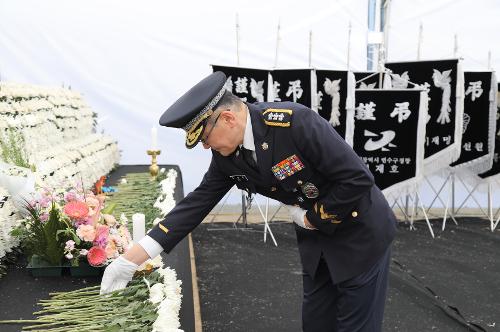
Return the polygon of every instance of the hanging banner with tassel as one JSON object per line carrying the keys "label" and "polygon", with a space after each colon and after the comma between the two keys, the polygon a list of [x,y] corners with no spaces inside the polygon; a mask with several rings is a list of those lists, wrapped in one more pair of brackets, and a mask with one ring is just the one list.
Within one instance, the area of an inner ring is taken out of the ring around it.
{"label": "hanging banner with tassel", "polygon": [[443,169],[448,169],[450,164],[460,157],[462,135],[464,88],[463,72],[458,58],[449,60],[423,61],[386,63],[386,68],[391,69],[392,87],[397,88],[414,88],[414,83],[427,90],[429,95],[429,105],[426,128],[424,171],[425,175],[429,175]]}
{"label": "hanging banner with tassel", "polygon": [[352,123],[355,100],[355,80],[352,72],[345,71],[323,70],[316,70],[317,88],[316,97],[317,95],[317,104],[318,113],[329,122],[340,135],[345,138],[348,118]]}
{"label": "hanging banner with tassel", "polygon": [[356,102],[353,141],[353,149],[366,164],[374,176],[377,186],[382,189],[386,197],[401,195],[414,191],[416,185],[420,182],[422,175],[422,166],[424,154],[425,126],[425,117],[427,106],[427,96],[425,91],[421,90],[356,90]]}
{"label": "hanging banner with tassel", "polygon": [[495,76],[493,72],[464,72],[465,86],[464,111],[463,117],[462,136],[462,144],[460,158],[450,165],[454,168],[455,172],[465,172],[465,177],[470,178],[467,173],[478,174],[486,171],[490,169],[492,165],[495,142],[496,116],[497,110],[495,97],[497,92],[497,85]]}

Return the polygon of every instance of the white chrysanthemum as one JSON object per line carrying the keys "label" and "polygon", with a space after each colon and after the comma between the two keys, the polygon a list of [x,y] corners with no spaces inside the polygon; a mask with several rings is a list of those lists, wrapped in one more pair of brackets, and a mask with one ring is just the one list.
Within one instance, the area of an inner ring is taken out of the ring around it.
{"label": "white chrysanthemum", "polygon": [[161,283],[157,283],[150,287],[150,289],[149,300],[154,304],[162,302],[164,300],[165,296],[163,289],[163,285]]}
{"label": "white chrysanthemum", "polygon": [[158,332],[183,331],[179,330],[180,324],[178,314],[179,314],[176,303],[169,299],[165,299],[165,300],[161,302],[158,308],[157,312],[158,316],[153,325],[153,331]]}

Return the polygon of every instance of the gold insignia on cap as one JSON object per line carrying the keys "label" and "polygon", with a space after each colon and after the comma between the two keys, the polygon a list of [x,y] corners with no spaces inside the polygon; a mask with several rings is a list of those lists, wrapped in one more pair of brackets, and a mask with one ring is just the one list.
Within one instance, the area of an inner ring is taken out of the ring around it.
{"label": "gold insignia on cap", "polygon": [[192,132],[186,134],[186,146],[189,147],[193,146],[198,140],[198,138],[203,131],[204,127],[202,124],[198,129]]}
{"label": "gold insignia on cap", "polygon": [[186,146],[189,148],[193,147],[197,143],[200,136],[203,132],[205,127],[205,123],[204,120],[206,120],[209,116],[213,114],[213,110],[210,110],[207,112],[194,123],[191,127],[186,130],[187,131],[186,136]]}

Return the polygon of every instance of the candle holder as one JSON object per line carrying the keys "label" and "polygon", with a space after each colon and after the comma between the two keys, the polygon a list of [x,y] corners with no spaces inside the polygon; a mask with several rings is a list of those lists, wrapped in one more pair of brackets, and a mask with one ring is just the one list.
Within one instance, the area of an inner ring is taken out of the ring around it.
{"label": "candle holder", "polygon": [[157,164],[157,160],[156,156],[161,154],[161,150],[147,150],[147,154],[151,156],[152,158],[151,164],[149,168],[150,173],[152,178],[155,179],[157,176],[159,172],[159,167]]}

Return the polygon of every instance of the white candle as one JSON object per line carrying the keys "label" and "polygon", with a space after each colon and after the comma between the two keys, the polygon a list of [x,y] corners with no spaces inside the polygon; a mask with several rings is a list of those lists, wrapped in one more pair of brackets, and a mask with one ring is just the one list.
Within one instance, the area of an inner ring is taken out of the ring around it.
{"label": "white candle", "polygon": [[151,131],[152,139],[152,150],[157,150],[157,129],[156,127],[152,127]]}
{"label": "white candle", "polygon": [[145,235],[145,215],[140,213],[136,213],[132,216],[133,228],[133,242],[137,242],[142,239]]}

